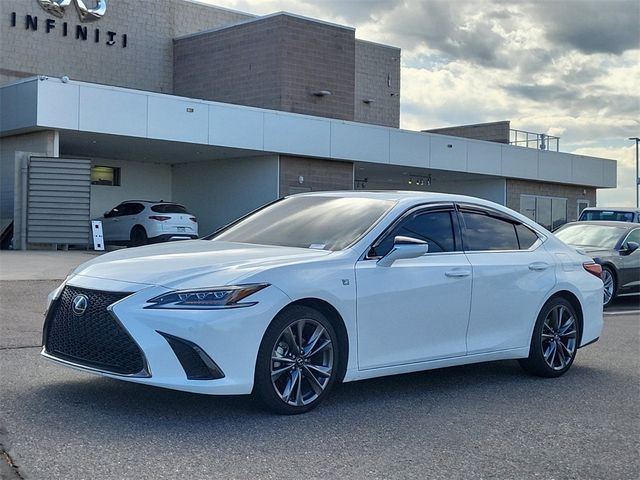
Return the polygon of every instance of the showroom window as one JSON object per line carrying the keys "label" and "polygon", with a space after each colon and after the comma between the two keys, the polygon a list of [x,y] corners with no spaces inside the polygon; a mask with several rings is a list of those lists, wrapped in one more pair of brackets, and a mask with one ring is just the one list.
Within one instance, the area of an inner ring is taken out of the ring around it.
{"label": "showroom window", "polygon": [[520,200],[520,213],[535,221],[547,229],[552,231],[567,223],[567,198],[552,197],[529,195],[521,195]]}
{"label": "showroom window", "polygon": [[102,166],[93,166],[91,169],[91,185],[120,186],[120,168],[116,167]]}

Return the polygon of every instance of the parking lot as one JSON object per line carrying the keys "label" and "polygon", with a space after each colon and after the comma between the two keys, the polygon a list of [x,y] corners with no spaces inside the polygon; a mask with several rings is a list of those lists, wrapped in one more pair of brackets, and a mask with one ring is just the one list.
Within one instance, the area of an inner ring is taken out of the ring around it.
{"label": "parking lot", "polygon": [[2,478],[52,479],[243,478],[346,478],[637,479],[640,468],[640,376],[640,297],[620,298],[605,316],[605,326],[601,341],[580,351],[572,369],[561,379],[543,379],[526,376],[514,360],[438,370],[346,384],[336,389],[331,397],[316,410],[303,416],[283,417],[264,413],[247,397],[210,397],[153,388],[101,378],[48,363],[39,357],[40,333],[45,295],[59,283],[58,279],[34,280],[27,275],[18,280],[5,278],[0,284],[0,433]]}

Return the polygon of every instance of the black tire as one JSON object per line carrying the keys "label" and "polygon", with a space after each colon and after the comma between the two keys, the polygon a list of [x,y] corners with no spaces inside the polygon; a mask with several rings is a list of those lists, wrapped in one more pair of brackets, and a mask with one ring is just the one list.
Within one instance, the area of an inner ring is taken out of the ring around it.
{"label": "black tire", "polygon": [[146,245],[148,243],[148,239],[146,231],[143,227],[139,226],[135,226],[132,230],[130,236],[130,245],[135,247],[140,246]]}
{"label": "black tire", "polygon": [[[277,315],[267,329],[260,346],[256,363],[253,395],[267,410],[280,414],[291,415],[304,413],[318,406],[330,391],[336,380],[340,357],[339,346],[333,326],[323,314],[316,310],[303,306],[290,306]],[[302,325],[303,351],[296,351],[298,340],[298,327]],[[273,361],[274,357],[284,361]],[[314,343],[314,335],[318,335]],[[308,349],[309,356],[304,353]],[[289,398],[293,393],[295,398]]]}
{"label": "black tire", "polygon": [[607,300],[607,294],[608,293],[604,292],[603,306],[605,308],[609,306],[615,299],[617,295],[618,291],[618,286],[616,273],[614,269],[608,266],[603,266],[602,278],[604,285],[604,289],[608,288],[607,281],[609,275],[611,280],[610,292],[610,296]]}
{"label": "black tire", "polygon": [[[520,364],[525,371],[533,375],[544,377],[559,377],[568,371],[574,360],[577,352],[580,335],[580,323],[574,307],[566,299],[559,297],[553,297],[545,303],[538,316],[531,340],[529,358],[519,360]],[[553,320],[561,317],[559,326]]]}

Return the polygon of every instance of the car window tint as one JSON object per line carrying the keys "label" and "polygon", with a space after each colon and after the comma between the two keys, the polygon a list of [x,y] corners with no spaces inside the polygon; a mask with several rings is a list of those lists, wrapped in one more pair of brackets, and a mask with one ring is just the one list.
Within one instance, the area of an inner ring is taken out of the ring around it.
{"label": "car window tint", "polygon": [[465,250],[470,251],[495,250],[518,250],[519,246],[515,228],[513,223],[484,214],[467,212],[462,212],[461,215],[463,222],[463,241]]}
{"label": "car window tint", "polygon": [[538,239],[538,235],[526,226],[522,224],[516,224],[515,228],[517,233],[519,244],[520,249],[523,250],[529,249]]}
{"label": "car window tint", "polygon": [[119,216],[125,216],[134,214],[134,204],[128,204],[122,204],[119,209]]}
{"label": "car window tint", "polygon": [[446,211],[440,212],[428,212],[416,213],[404,220],[397,226],[375,248],[375,256],[384,256],[392,249],[395,236],[405,236],[421,240],[427,242],[429,246],[429,253],[445,252],[454,251],[455,247],[453,228],[451,213]]}
{"label": "car window tint", "polygon": [[151,211],[158,213],[167,213],[188,214],[187,210],[184,206],[177,204],[159,204],[151,207]]}
{"label": "car window tint", "polygon": [[134,215],[132,214],[137,214],[141,213],[144,209],[145,208],[143,204],[137,203],[133,203],[135,204],[130,204],[130,213],[128,214]]}

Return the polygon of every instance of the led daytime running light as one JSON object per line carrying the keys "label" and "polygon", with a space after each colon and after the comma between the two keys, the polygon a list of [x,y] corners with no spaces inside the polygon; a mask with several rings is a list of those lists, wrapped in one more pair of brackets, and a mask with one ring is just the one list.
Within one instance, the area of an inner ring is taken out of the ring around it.
{"label": "led daytime running light", "polygon": [[243,285],[192,290],[180,290],[167,293],[148,300],[151,305],[144,308],[160,308],[175,309],[222,308],[243,307],[255,305],[257,302],[238,303],[243,299],[259,291],[268,286],[268,284],[251,284],[249,285]]}

